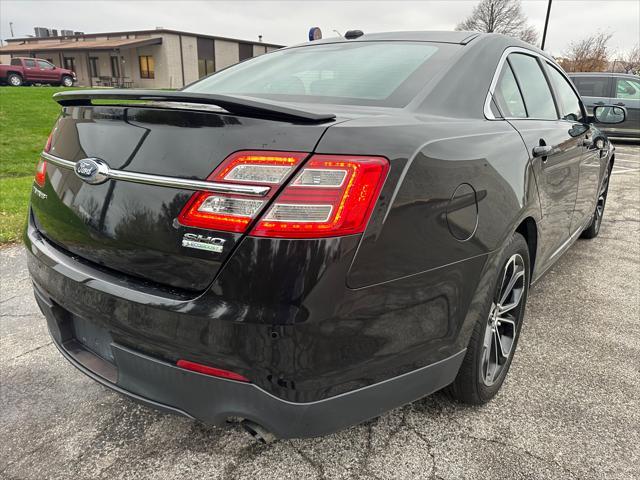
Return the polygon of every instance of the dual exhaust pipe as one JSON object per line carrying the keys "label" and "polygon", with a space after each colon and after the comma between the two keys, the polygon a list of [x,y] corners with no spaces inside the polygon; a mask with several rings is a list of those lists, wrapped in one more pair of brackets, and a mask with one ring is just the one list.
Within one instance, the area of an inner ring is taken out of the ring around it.
{"label": "dual exhaust pipe", "polygon": [[270,444],[276,441],[277,437],[273,434],[258,424],[249,420],[245,419],[239,422],[243,429],[257,441],[264,444]]}

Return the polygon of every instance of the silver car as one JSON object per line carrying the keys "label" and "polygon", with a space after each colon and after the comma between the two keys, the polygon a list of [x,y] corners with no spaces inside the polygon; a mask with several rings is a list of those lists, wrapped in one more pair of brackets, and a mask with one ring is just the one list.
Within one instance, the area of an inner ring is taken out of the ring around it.
{"label": "silver car", "polygon": [[610,136],[617,137],[628,137],[640,139],[640,77],[629,74],[598,72],[572,73],[568,74],[578,90],[590,115],[594,106],[603,105],[613,105],[622,106],[627,109],[627,117],[623,123],[612,125],[596,124],[598,128]]}

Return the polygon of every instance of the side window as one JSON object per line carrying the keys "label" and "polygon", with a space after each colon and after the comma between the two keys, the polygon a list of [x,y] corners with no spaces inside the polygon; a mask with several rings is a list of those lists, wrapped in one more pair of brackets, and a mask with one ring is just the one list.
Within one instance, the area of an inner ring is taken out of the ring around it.
{"label": "side window", "polygon": [[42,69],[48,69],[50,70],[54,68],[54,66],[48,62],[43,60],[38,60],[37,62],[39,67]]}
{"label": "side window", "polygon": [[616,98],[621,99],[633,99],[640,100],[640,81],[634,79],[622,78],[618,78],[616,81]]}
{"label": "side window", "polygon": [[33,68],[36,66],[36,62],[34,60],[26,59],[24,61],[24,66],[29,68]]}
{"label": "side window", "polygon": [[599,77],[577,76],[572,78],[573,82],[581,96],[586,97],[609,97],[608,88],[608,77]]}
{"label": "side window", "polygon": [[18,58],[12,58],[10,64],[13,66],[21,66],[22,64],[21,60]]}
{"label": "side window", "polygon": [[562,119],[566,120],[575,121],[581,120],[583,116],[579,98],[575,93],[571,86],[562,74],[552,65],[547,62],[549,75],[557,94]]}
{"label": "side window", "polygon": [[509,118],[527,118],[527,113],[523,99],[509,63],[505,63],[496,86],[494,93],[494,98],[503,116]]}
{"label": "side window", "polygon": [[530,118],[549,120],[554,120],[558,118],[553,99],[549,86],[542,70],[536,59],[532,56],[524,54],[512,54],[507,57],[513,69],[514,74],[520,86],[528,114]]}

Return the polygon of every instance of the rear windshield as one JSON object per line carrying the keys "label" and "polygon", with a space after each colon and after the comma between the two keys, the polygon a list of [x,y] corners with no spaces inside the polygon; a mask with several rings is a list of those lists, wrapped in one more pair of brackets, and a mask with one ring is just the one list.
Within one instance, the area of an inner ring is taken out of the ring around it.
{"label": "rear windshield", "polygon": [[281,50],[240,63],[201,80],[185,88],[189,92],[248,96],[278,100],[317,103],[368,105],[395,107],[404,107],[452,55],[460,45],[436,44],[421,42],[355,42],[351,43],[321,44]]}

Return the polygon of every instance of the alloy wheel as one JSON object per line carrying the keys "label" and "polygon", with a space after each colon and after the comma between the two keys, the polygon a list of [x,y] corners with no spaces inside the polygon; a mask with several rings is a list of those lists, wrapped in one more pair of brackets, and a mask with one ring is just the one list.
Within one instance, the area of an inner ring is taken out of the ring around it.
{"label": "alloy wheel", "polygon": [[601,194],[598,199],[596,207],[594,222],[595,222],[595,229],[596,233],[599,231],[603,216],[606,197],[605,194]]}
{"label": "alloy wheel", "polygon": [[66,87],[70,87],[73,85],[73,81],[71,78],[67,77],[65,77],[63,81],[63,85]]}
{"label": "alloy wheel", "polygon": [[493,385],[499,378],[513,352],[513,348],[518,329],[517,324],[520,320],[522,308],[522,301],[526,286],[526,273],[524,260],[520,254],[515,254],[510,257],[505,266],[501,282],[493,301],[485,330],[480,369],[483,383],[488,386]]}
{"label": "alloy wheel", "polygon": [[14,75],[9,78],[9,81],[12,86],[20,86],[22,82],[21,82],[20,78]]}

